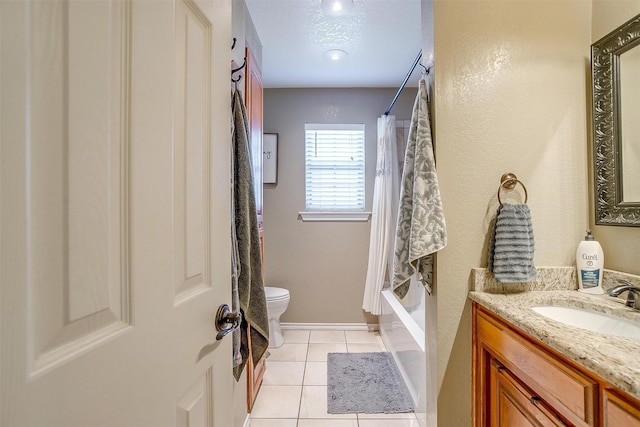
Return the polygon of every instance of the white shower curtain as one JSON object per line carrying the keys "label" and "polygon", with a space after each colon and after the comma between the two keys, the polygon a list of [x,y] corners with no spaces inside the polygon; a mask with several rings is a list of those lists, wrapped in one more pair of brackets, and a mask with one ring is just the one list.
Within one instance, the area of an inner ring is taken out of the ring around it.
{"label": "white shower curtain", "polygon": [[375,315],[381,314],[381,292],[384,284],[387,270],[391,276],[393,265],[393,258],[395,231],[399,199],[399,180],[396,138],[395,117],[384,115],[378,118],[377,127],[378,132],[376,172],[374,187],[368,267],[362,309]]}

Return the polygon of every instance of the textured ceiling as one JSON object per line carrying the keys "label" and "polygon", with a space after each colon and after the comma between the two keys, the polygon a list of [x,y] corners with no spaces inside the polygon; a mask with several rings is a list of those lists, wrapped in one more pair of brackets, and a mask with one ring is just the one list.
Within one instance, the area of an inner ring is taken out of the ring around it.
{"label": "textured ceiling", "polygon": [[[265,87],[399,87],[421,48],[420,0],[355,0],[351,14],[343,16],[327,15],[322,9],[319,0],[245,0],[263,47],[262,56],[262,72]],[[331,62],[325,58],[325,52],[331,49],[340,49],[349,53],[343,61]],[[417,69],[413,74],[409,86],[416,86],[420,73]]]}

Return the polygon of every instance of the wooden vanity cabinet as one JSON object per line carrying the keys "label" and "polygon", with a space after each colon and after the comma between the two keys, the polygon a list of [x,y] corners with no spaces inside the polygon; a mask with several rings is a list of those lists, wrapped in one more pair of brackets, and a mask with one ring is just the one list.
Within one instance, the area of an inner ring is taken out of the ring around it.
{"label": "wooden vanity cabinet", "polygon": [[640,427],[640,401],[617,389],[591,372],[581,367],[539,341],[531,337],[474,301],[473,306],[473,418],[475,427],[514,426],[564,426]]}

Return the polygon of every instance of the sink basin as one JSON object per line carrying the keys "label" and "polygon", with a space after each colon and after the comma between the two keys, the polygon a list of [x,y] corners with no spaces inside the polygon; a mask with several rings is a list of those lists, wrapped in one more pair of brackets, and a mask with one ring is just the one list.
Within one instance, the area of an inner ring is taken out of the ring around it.
{"label": "sink basin", "polygon": [[626,319],[586,309],[582,309],[562,306],[536,306],[530,308],[534,311],[548,318],[562,323],[571,326],[587,330],[610,335],[640,339],[640,324]]}

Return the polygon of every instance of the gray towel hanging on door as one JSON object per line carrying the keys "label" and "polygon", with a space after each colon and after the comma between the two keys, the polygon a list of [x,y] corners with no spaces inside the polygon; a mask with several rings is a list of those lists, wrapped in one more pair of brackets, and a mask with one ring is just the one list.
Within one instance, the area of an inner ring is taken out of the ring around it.
{"label": "gray towel hanging on door", "polygon": [[236,235],[238,263],[238,293],[240,305],[243,312],[243,325],[241,329],[241,352],[243,359],[239,366],[234,367],[234,377],[238,380],[244,368],[249,350],[248,346],[247,325],[250,335],[252,357],[255,367],[268,348],[268,319],[266,299],[263,282],[261,252],[257,220],[257,214],[254,190],[248,127],[246,111],[240,90],[236,89],[233,96],[233,116],[234,124],[233,128],[232,149],[234,212],[232,212]]}

